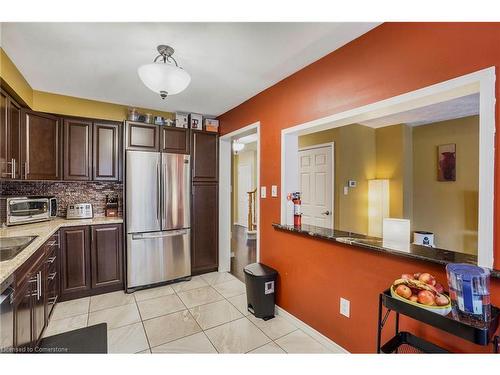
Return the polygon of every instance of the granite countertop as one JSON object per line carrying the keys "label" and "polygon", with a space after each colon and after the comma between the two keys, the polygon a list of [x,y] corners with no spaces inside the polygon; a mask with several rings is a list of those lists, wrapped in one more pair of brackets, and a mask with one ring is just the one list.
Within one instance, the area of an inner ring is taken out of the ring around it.
{"label": "granite countertop", "polygon": [[0,284],[10,276],[54,234],[62,227],[67,227],[85,225],[95,225],[104,224],[123,223],[123,217],[96,217],[92,219],[81,219],[69,220],[62,218],[57,218],[53,220],[43,222],[13,226],[0,229],[0,240],[5,237],[28,236],[38,236],[34,241],[13,258],[9,260],[0,262]]}
{"label": "granite countertop", "polygon": [[[296,227],[288,225],[273,223],[275,229],[292,232],[358,247],[382,252],[393,255],[431,262],[445,265],[449,263],[464,263],[477,264],[477,256],[442,249],[410,244],[408,249],[401,250],[385,247],[383,245],[382,239],[348,232],[314,226],[305,224],[300,227]],[[500,270],[491,270],[491,277],[500,278]]]}

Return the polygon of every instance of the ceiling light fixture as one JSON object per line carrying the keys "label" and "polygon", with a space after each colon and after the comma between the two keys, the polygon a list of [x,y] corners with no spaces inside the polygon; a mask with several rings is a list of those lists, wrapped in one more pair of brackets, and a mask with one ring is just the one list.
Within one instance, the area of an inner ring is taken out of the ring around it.
{"label": "ceiling light fixture", "polygon": [[162,99],[164,99],[169,95],[174,95],[179,93],[186,89],[191,80],[190,75],[178,65],[177,61],[173,57],[174,50],[172,47],[165,45],[159,45],[157,48],[159,55],[155,58],[153,63],[143,65],[138,68],[138,74],[143,83],[151,90],[159,94]]}

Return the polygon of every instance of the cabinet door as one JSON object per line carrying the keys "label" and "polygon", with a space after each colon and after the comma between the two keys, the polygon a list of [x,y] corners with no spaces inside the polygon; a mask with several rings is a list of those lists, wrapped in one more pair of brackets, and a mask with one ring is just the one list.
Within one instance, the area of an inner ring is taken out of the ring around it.
{"label": "cabinet door", "polygon": [[91,150],[92,144],[92,122],[87,120],[65,119],[63,129],[64,139],[63,143],[64,147],[63,160],[64,169],[63,178],[66,180],[90,180],[92,173],[91,169],[92,161],[92,154]]}
{"label": "cabinet door", "polygon": [[201,131],[192,131],[192,162],[193,174],[192,172],[193,181],[218,181],[218,133],[213,133]]}
{"label": "cabinet door", "polygon": [[193,183],[192,222],[192,274],[213,271],[217,270],[218,266],[218,183]]}
{"label": "cabinet door", "polygon": [[77,226],[79,227],[64,228],[60,230],[61,250],[61,295],[62,299],[69,299],[87,295],[91,287],[90,257],[89,234],[89,226]]}
{"label": "cabinet door", "polygon": [[92,270],[92,288],[108,287],[114,285],[123,286],[123,262],[122,239],[122,224],[112,224],[110,225],[104,225],[92,226],[92,243],[91,248]]}
{"label": "cabinet door", "polygon": [[119,173],[121,157],[122,153],[120,147],[120,131],[121,125],[117,123],[94,123],[93,128],[93,180],[110,181],[117,181],[121,178]]}
{"label": "cabinet door", "polygon": [[163,126],[165,127],[161,127],[161,148],[160,146],[162,152],[171,153],[189,154],[189,129],[169,127]]}
{"label": "cabinet door", "polygon": [[47,284],[47,267],[45,261],[44,257],[35,267],[31,278],[36,278],[36,290],[32,293],[33,319],[32,323],[33,329],[33,340],[36,345],[41,338],[43,330],[44,330],[48,319],[46,312]]}
{"label": "cabinet door", "polygon": [[11,99],[9,99],[8,103],[8,158],[11,162],[10,166],[11,178],[17,179],[21,179],[21,173],[20,169],[21,165],[21,137],[22,133],[21,120],[21,109],[19,105]]}
{"label": "cabinet door", "polygon": [[14,345],[16,348],[25,347],[31,347],[33,339],[32,338],[32,294],[35,288],[33,288],[34,282],[30,282],[28,280],[18,288],[15,293],[16,295],[14,303]]}
{"label": "cabinet door", "polygon": [[150,151],[159,151],[159,126],[151,124],[142,123],[134,122],[126,122],[126,148],[131,150]]}
{"label": "cabinet door", "polygon": [[8,98],[6,94],[2,91],[0,91],[0,178],[9,178],[10,170],[8,155],[8,109]]}
{"label": "cabinet door", "polygon": [[22,110],[23,116],[22,168],[22,172],[24,179],[31,180],[56,180],[61,178],[61,164],[60,157],[61,151],[60,147],[61,129],[60,118],[48,114],[35,112],[27,110]]}

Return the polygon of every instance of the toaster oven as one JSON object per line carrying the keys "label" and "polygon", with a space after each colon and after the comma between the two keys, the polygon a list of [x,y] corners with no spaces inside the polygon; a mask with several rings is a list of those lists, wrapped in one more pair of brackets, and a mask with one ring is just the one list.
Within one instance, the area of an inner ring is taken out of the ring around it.
{"label": "toaster oven", "polygon": [[22,197],[1,197],[1,215],[2,222],[9,226],[14,225],[50,220],[57,216],[57,199],[52,196],[26,196]]}

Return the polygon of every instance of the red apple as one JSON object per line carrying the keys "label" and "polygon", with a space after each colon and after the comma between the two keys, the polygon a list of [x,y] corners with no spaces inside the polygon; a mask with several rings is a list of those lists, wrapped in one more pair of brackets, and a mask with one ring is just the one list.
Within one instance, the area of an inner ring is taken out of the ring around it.
{"label": "red apple", "polygon": [[435,302],[437,306],[444,306],[448,305],[449,301],[447,297],[446,296],[442,294],[438,294],[435,299]]}
{"label": "red apple", "polygon": [[400,296],[406,299],[408,299],[412,294],[411,289],[405,285],[400,285],[396,288],[395,292]]}
{"label": "red apple", "polygon": [[404,279],[410,279],[410,280],[414,279],[414,276],[412,274],[404,273],[406,274],[402,274],[401,278]]}
{"label": "red apple", "polygon": [[444,291],[444,286],[443,288],[442,284],[438,283],[437,282],[435,286],[434,286],[437,292],[437,293],[442,294]]}
{"label": "red apple", "polygon": [[418,273],[414,273],[414,279],[418,280],[421,274],[420,272],[416,272]]}
{"label": "red apple", "polygon": [[410,301],[414,302],[418,302],[418,298],[417,295],[411,295],[409,299]]}
{"label": "red apple", "polygon": [[431,274],[427,273],[423,273],[419,276],[418,280],[427,284],[430,285],[434,286],[436,284],[436,280],[435,279]]}
{"label": "red apple", "polygon": [[426,290],[423,290],[418,293],[418,302],[425,305],[429,305],[429,306],[434,304],[434,296],[431,292]]}

